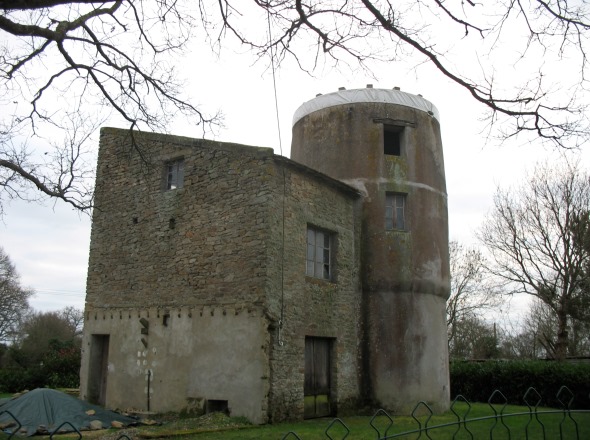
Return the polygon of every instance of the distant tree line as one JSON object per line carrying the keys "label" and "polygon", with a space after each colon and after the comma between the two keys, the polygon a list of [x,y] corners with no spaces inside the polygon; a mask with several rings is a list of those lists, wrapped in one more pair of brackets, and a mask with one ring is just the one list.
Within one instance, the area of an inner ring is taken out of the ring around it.
{"label": "distant tree line", "polygon": [[42,387],[62,388],[79,387],[79,379],[81,339],[83,321],[83,312],[73,307],[67,307],[59,311],[40,312],[31,309],[28,300],[34,292],[22,286],[17,272],[7,253],[0,247],[0,392],[15,392]]}

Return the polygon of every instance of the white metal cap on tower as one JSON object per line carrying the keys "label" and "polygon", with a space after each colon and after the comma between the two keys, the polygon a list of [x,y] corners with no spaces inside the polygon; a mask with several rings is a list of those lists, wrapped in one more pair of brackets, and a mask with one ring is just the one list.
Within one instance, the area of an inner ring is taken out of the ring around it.
{"label": "white metal cap on tower", "polygon": [[319,110],[335,106],[356,103],[371,103],[371,102],[396,104],[413,108],[423,111],[430,114],[440,122],[440,116],[438,110],[432,103],[420,96],[411,94],[397,90],[369,88],[346,90],[342,88],[339,91],[328,94],[320,95],[313,99],[302,104],[296,111],[294,115],[292,125],[294,125],[302,118],[307,115]]}

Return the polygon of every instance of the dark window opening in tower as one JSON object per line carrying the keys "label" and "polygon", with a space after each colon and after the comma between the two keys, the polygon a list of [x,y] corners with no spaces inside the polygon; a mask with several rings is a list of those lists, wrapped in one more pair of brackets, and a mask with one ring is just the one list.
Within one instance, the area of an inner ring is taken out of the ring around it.
{"label": "dark window opening in tower", "polygon": [[388,155],[399,156],[401,155],[401,138],[403,130],[403,127],[393,126],[384,126],[384,137],[383,135],[384,143],[384,154]]}
{"label": "dark window opening in tower", "polygon": [[406,196],[405,194],[391,193],[386,193],[385,210],[385,224],[386,230],[405,230],[405,218]]}
{"label": "dark window opening in tower", "polygon": [[313,277],[327,280],[331,280],[332,276],[331,245],[331,234],[327,232],[308,227],[307,232],[307,246],[306,269],[306,275]]}

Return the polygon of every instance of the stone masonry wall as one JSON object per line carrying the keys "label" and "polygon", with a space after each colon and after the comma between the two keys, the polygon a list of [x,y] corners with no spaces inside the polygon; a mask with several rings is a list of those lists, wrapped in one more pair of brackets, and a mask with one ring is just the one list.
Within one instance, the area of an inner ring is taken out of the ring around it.
{"label": "stone masonry wall", "polygon": [[[333,407],[340,412],[356,407],[360,400],[359,380],[360,368],[360,317],[359,244],[360,224],[357,212],[359,200],[357,194],[334,181],[320,177],[314,172],[290,161],[278,164],[283,168],[276,173],[275,214],[273,218],[273,241],[270,253],[276,254],[276,261],[281,261],[281,246],[284,245],[283,272],[276,271],[269,286],[268,299],[270,313],[276,324],[272,332],[270,421],[303,418],[304,389],[305,336],[333,338],[331,383]],[[329,281],[307,277],[305,273],[307,225],[333,232],[335,239],[335,280]],[[278,320],[282,315],[282,325],[279,336]],[[283,209],[284,213],[284,244],[282,240]]]}
{"label": "stone masonry wall", "polygon": [[[93,220],[86,304],[96,307],[163,306],[183,306],[197,304],[242,304],[261,303],[264,298],[264,285],[267,268],[266,252],[267,220],[271,190],[268,177],[272,161],[272,150],[153,134],[143,135],[139,140],[146,162],[133,150],[127,130],[103,129],[101,133],[101,148],[97,173],[96,204]],[[184,184],[182,188],[168,191],[163,190],[165,161],[184,157]]]}

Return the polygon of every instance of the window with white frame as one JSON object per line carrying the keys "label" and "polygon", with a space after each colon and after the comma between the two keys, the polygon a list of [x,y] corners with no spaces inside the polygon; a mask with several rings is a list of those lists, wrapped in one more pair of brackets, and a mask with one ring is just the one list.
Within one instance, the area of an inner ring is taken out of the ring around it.
{"label": "window with white frame", "polygon": [[166,164],[166,190],[173,190],[178,188],[182,188],[183,184],[184,170],[184,159],[177,159]]}
{"label": "window with white frame", "polygon": [[386,193],[385,210],[385,230],[406,230],[405,220],[406,194],[394,193]]}
{"label": "window with white frame", "polygon": [[317,278],[328,280],[332,280],[332,234],[326,231],[317,229],[312,227],[307,227],[307,245],[306,268],[306,275]]}

